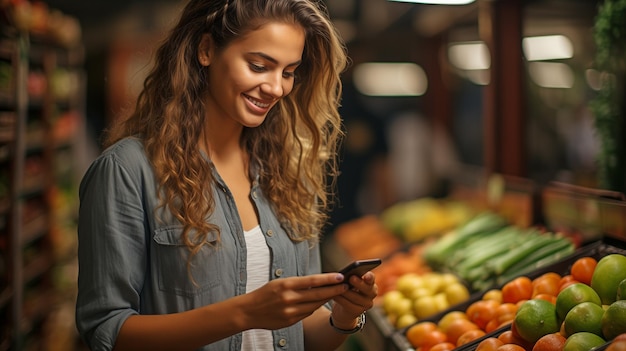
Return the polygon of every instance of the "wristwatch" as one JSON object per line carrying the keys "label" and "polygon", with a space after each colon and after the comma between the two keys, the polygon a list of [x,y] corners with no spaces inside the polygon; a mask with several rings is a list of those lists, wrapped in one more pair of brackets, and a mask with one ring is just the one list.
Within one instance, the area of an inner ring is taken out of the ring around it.
{"label": "wristwatch", "polygon": [[362,330],[364,328],[366,320],[365,312],[363,312],[357,319],[357,324],[354,328],[349,330],[343,329],[336,327],[333,323],[332,314],[329,318],[329,322],[332,328],[336,331],[343,334],[352,334]]}

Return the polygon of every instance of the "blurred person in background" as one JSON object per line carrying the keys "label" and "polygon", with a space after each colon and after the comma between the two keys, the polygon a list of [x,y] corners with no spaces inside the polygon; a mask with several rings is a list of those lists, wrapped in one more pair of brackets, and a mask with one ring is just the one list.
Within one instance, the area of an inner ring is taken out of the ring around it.
{"label": "blurred person in background", "polygon": [[79,272],[76,320],[80,334],[92,350],[330,350],[339,347],[348,335],[363,328],[365,311],[372,307],[377,291],[373,272],[351,278],[348,286],[340,273],[320,273],[319,235],[326,220],[329,195],[328,173],[335,175],[337,146],[341,136],[341,121],[337,109],[341,92],[340,74],[346,65],[346,51],[324,9],[311,0],[192,0],[186,5],[180,19],[156,53],[155,64],[129,117],[109,129],[103,153],[94,161],[81,182],[79,224]]}

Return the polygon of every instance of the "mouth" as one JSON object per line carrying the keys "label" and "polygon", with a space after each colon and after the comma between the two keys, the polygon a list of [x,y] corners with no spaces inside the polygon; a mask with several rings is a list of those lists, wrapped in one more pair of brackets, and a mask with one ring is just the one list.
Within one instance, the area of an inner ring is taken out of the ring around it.
{"label": "mouth", "polygon": [[261,109],[266,109],[270,107],[271,106],[271,102],[265,102],[254,98],[248,95],[244,94],[243,94],[246,99],[253,105]]}

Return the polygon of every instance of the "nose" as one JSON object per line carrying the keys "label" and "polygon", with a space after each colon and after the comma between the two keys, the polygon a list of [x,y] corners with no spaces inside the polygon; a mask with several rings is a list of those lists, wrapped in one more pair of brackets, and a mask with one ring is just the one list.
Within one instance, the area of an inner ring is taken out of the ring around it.
{"label": "nose", "polygon": [[285,92],[285,88],[283,85],[284,83],[282,74],[272,74],[268,75],[266,80],[261,86],[262,92],[276,98],[282,97]]}

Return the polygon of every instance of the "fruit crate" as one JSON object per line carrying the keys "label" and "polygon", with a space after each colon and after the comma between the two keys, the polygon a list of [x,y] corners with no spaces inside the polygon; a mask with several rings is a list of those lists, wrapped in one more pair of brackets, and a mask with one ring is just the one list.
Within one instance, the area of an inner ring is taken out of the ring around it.
{"label": "fruit crate", "polygon": [[[592,257],[598,260],[606,255],[615,253],[619,254],[626,255],[626,242],[607,235],[602,239],[588,244],[579,248],[573,253],[566,257],[554,263],[538,269],[525,275],[531,279],[537,278],[548,272],[554,272],[563,275],[568,274],[573,263],[578,259],[584,257]],[[462,303],[456,305],[429,318],[420,321],[429,321],[437,323],[443,316],[452,311],[465,311],[474,302],[479,301],[487,290],[472,294],[468,300]],[[390,338],[392,347],[387,350],[400,351],[414,351],[415,349],[408,340],[406,336],[406,332],[410,326],[394,332]],[[496,336],[510,329],[510,325],[495,330],[469,343],[456,348],[455,351],[467,351],[474,350],[481,341],[489,337]],[[503,285],[494,287],[495,288],[501,289]]]}

